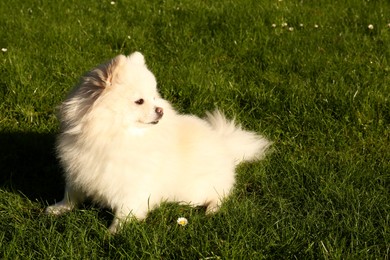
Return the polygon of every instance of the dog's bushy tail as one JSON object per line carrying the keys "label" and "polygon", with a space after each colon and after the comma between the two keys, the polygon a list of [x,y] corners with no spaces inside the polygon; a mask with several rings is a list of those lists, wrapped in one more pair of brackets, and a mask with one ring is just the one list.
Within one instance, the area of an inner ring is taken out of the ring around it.
{"label": "dog's bushy tail", "polygon": [[267,150],[272,143],[265,138],[253,132],[243,130],[240,126],[235,124],[234,120],[228,121],[225,117],[220,111],[217,110],[212,113],[207,113],[207,117],[206,119],[215,131],[225,140],[227,147],[232,154],[235,160],[236,164],[238,164],[243,161],[247,161],[258,160],[263,158]]}

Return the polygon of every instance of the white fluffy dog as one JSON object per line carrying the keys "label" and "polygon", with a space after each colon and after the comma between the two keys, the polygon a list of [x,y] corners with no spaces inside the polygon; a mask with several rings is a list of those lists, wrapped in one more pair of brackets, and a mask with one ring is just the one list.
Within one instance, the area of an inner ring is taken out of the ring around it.
{"label": "white fluffy dog", "polygon": [[112,209],[115,215],[110,231],[114,233],[129,216],[140,220],[144,219],[149,211],[163,201],[174,201],[206,206],[208,212],[215,212],[219,207],[222,199],[230,193],[235,182],[235,166],[241,162],[262,158],[270,142],[261,136],[243,130],[232,122],[227,121],[218,110],[203,120],[194,116],[177,114],[168,102],[160,97],[157,90],[155,76],[147,69],[142,53],[136,52],[127,57],[120,55],[87,73],[81,80],[80,84],[74,89],[60,107],[61,132],[58,138],[57,149],[59,158],[65,172],[66,184],[64,199],[60,202],[48,207],[46,212],[57,215],[72,209],[88,197],[99,203]]}

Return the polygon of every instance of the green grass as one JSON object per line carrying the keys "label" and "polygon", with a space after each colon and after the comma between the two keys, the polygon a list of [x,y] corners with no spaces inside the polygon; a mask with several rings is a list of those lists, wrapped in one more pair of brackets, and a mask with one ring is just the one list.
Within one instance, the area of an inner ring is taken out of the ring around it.
{"label": "green grass", "polygon": [[[345,1],[267,1],[248,0],[186,1],[114,1],[56,1],[12,0],[0,2],[0,48],[6,48],[0,55],[0,258],[9,259],[89,258],[198,259],[288,259],[388,259],[390,252],[390,179],[390,1]],[[54,154],[54,139],[59,127],[55,115],[56,107],[84,72],[120,53],[128,54],[136,50],[143,52],[151,69],[156,75],[162,95],[181,112],[203,116],[206,111],[218,107],[247,128],[262,133],[274,141],[274,152],[262,162],[241,165],[236,172],[238,181],[233,194],[218,214],[208,217],[200,210],[168,203],[151,213],[146,221],[130,223],[121,234],[112,237],[105,231],[111,219],[110,213],[90,205],[57,218],[43,214],[45,206],[61,198],[63,190],[61,172]],[[181,216],[187,217],[190,223],[184,227],[177,226],[176,219]]]}

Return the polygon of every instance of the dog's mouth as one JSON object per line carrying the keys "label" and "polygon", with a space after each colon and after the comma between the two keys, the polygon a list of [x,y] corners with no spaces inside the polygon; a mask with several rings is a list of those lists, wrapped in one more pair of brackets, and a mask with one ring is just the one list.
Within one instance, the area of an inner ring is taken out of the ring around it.
{"label": "dog's mouth", "polygon": [[154,124],[154,125],[160,122],[158,121],[162,118],[163,114],[161,107],[160,110],[155,109],[157,110],[155,111],[159,111],[157,115],[157,116],[154,121],[149,122],[149,124]]}
{"label": "dog's mouth", "polygon": [[154,121],[145,121],[139,120],[139,122],[145,124],[150,125],[154,125],[158,124],[163,115],[163,112],[159,112],[159,114],[155,117],[151,119]]}
{"label": "dog's mouth", "polygon": [[145,125],[155,125],[159,123],[159,119],[156,120],[148,122],[142,121],[140,120],[136,121],[140,124]]}

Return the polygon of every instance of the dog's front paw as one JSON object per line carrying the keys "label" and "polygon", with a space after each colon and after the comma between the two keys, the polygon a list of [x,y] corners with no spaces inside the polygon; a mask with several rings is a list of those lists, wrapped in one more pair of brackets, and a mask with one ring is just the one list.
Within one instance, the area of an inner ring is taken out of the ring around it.
{"label": "dog's front paw", "polygon": [[56,215],[60,215],[72,210],[73,207],[71,205],[67,204],[65,204],[60,202],[46,208],[45,212],[47,213],[45,214]]}
{"label": "dog's front paw", "polygon": [[205,206],[206,206],[206,215],[212,215],[216,213],[220,208],[220,206],[218,202],[219,201],[212,201],[208,202]]}

